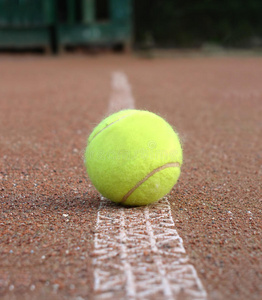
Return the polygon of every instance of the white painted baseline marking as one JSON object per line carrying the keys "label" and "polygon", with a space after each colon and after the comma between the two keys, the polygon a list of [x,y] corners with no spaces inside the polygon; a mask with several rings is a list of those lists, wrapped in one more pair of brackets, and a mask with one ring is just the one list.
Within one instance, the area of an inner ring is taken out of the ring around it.
{"label": "white painted baseline marking", "polygon": [[[117,206],[101,196],[101,201],[97,215],[96,230],[94,237],[94,251],[93,255],[94,277],[94,287],[95,299],[163,299],[167,300],[178,299],[207,300],[207,294],[201,282],[193,265],[189,264],[187,255],[183,245],[183,241],[176,231],[171,212],[171,208],[167,197],[152,205],[144,207],[126,208]],[[108,113],[112,113],[119,110],[135,107],[130,85],[124,73],[114,72],[112,78],[112,93],[109,104]]]}

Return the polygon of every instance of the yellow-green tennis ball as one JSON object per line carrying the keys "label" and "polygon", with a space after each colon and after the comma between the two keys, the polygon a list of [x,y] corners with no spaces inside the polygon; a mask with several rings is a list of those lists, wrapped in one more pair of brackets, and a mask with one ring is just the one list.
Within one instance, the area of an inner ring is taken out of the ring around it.
{"label": "yellow-green tennis ball", "polygon": [[182,149],[178,136],[172,128],[164,119],[157,115],[148,111],[136,110],[123,110],[112,115],[103,120],[93,131],[89,137],[85,155],[85,162],[88,175],[96,189],[105,197],[115,202],[120,203],[125,205],[136,206],[144,205],[155,202],[170,192],[170,191],[179,178],[182,161]]}

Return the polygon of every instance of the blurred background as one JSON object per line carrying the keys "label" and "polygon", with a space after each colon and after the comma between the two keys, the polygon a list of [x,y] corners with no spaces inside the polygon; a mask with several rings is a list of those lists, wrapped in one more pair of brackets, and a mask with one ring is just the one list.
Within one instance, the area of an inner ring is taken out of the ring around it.
{"label": "blurred background", "polygon": [[215,47],[238,48],[262,48],[262,0],[221,0],[217,1],[211,0],[129,0],[0,0],[0,49],[4,51],[18,49],[40,49],[45,52],[52,53],[59,53],[67,49],[81,46],[88,47],[104,47],[116,50],[127,50],[131,48],[141,49],[153,47],[160,48],[201,48]]}

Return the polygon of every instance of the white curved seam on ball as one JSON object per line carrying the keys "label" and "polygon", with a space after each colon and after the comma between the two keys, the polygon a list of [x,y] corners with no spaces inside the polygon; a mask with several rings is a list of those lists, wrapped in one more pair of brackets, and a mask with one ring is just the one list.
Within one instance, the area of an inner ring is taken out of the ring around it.
{"label": "white curved seam on ball", "polygon": [[89,144],[93,141],[96,136],[109,127],[114,124],[123,119],[124,119],[129,116],[133,114],[134,113],[130,113],[127,115],[123,116],[115,121],[109,124],[95,134],[91,140],[90,140],[88,144]]}
{"label": "white curved seam on ball", "polygon": [[161,171],[167,168],[172,167],[180,167],[180,163],[178,162],[172,162],[161,166],[153,170],[149,173],[141,180],[130,190],[126,193],[120,202],[121,203],[125,203],[125,202],[132,193],[138,188],[146,181],[152,176],[156,174],[156,173]]}

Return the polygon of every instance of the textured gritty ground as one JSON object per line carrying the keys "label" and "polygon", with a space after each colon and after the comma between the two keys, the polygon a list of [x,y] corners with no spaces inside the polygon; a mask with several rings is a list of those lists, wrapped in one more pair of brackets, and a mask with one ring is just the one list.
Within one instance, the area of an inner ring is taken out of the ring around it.
{"label": "textured gritty ground", "polygon": [[211,299],[262,299],[262,227],[261,223],[262,135],[262,58],[162,58],[151,60],[125,56],[66,56],[57,58],[25,55],[0,56],[0,282],[0,299],[85,299],[92,297],[92,271],[91,260],[93,236],[99,197],[86,176],[82,156],[88,134],[106,113],[110,91],[110,73],[119,69],[126,73],[132,86],[137,108],[152,110],[164,116],[179,132],[183,142],[184,152],[184,163],[180,180],[171,193],[172,212],[179,234],[183,238],[186,250],[200,277]]}

